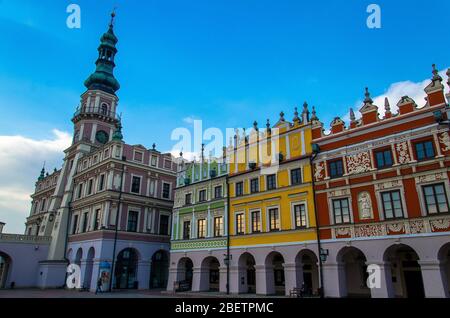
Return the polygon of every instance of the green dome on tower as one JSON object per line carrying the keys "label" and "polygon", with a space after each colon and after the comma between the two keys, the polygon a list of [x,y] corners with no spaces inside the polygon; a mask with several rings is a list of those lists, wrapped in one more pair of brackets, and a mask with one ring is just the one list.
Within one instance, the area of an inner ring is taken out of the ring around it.
{"label": "green dome on tower", "polygon": [[97,89],[113,94],[121,88],[113,73],[115,65],[114,61],[117,50],[116,45],[119,39],[115,36],[113,23],[115,15],[114,11],[111,15],[112,19],[107,32],[103,34],[100,40],[100,45],[98,49],[99,56],[96,62],[96,71],[88,77],[84,84],[88,90],[93,90]]}

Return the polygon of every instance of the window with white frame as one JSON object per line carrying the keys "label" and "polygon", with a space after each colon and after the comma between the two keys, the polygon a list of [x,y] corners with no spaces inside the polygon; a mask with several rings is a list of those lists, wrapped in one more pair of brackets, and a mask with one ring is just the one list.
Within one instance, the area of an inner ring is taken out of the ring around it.
{"label": "window with white frame", "polygon": [[197,220],[197,238],[205,238],[206,236],[206,219],[201,219]]}
{"label": "window with white frame", "polygon": [[251,212],[251,229],[252,233],[257,233],[261,232],[261,215],[260,211],[255,211]]}
{"label": "window with white frame", "polygon": [[294,210],[294,216],[295,224],[295,228],[303,228],[307,227],[307,223],[306,208],[305,204],[294,204],[293,208]]}
{"label": "window with white frame", "polygon": [[425,201],[425,205],[427,213],[430,214],[445,213],[449,212],[449,205],[444,183],[435,184],[431,185],[423,186],[423,192]]}
{"label": "window with white frame", "polygon": [[341,198],[343,199],[338,199],[332,200],[332,207],[333,209],[334,223],[337,224],[351,223],[350,213],[349,202],[348,198]]}
{"label": "window with white frame", "polygon": [[223,217],[221,216],[219,216],[214,218],[214,235],[215,237],[219,237],[223,236]]}
{"label": "window with white frame", "polygon": [[381,193],[382,202],[383,206],[384,218],[387,219],[402,218],[403,216],[403,210],[400,192],[399,190],[394,190],[396,191],[390,191]]}
{"label": "window with white frame", "polygon": [[136,194],[140,194],[141,182],[141,177],[137,176],[132,176],[131,192]]}
{"label": "window with white frame", "polygon": [[243,213],[240,213],[236,214],[236,233],[237,235],[241,235],[245,234],[245,214]]}
{"label": "window with white frame", "polygon": [[167,183],[163,182],[162,197],[165,199],[170,199],[170,195],[171,187],[170,183]]}
{"label": "window with white frame", "polygon": [[280,220],[279,209],[277,208],[271,208],[268,210],[269,222],[269,231],[279,231],[280,229]]}

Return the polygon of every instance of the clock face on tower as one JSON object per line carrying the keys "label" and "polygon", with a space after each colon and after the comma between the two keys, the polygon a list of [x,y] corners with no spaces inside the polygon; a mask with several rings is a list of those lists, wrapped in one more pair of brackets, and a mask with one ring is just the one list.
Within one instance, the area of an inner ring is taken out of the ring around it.
{"label": "clock face on tower", "polygon": [[97,142],[101,143],[102,144],[106,144],[109,139],[109,137],[107,133],[105,131],[101,130],[96,133],[96,138]]}

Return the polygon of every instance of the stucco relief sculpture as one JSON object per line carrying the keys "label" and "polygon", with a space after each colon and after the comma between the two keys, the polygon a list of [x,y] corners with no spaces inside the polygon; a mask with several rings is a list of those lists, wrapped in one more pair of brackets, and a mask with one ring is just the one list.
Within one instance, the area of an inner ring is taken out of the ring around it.
{"label": "stucco relief sculpture", "polygon": [[396,149],[398,153],[398,160],[400,164],[405,164],[410,162],[411,161],[408,149],[408,145],[406,141],[396,145]]}
{"label": "stucco relief sculpture", "polygon": [[347,161],[348,173],[350,174],[354,174],[366,172],[371,170],[371,164],[370,157],[368,152],[362,152],[355,155],[352,155],[347,157]]}
{"label": "stucco relief sculpture", "polygon": [[440,135],[439,140],[442,145],[443,146],[442,151],[450,151],[450,137],[448,133],[445,132]]}
{"label": "stucco relief sculpture", "polygon": [[314,176],[316,181],[323,179],[324,175],[323,174],[324,170],[324,166],[320,163],[316,163],[315,166],[314,170],[315,172]]}
{"label": "stucco relief sculpture", "polygon": [[360,219],[364,220],[365,219],[369,219],[373,218],[372,209],[372,205],[370,195],[368,192],[362,192],[358,194],[358,203],[359,215]]}

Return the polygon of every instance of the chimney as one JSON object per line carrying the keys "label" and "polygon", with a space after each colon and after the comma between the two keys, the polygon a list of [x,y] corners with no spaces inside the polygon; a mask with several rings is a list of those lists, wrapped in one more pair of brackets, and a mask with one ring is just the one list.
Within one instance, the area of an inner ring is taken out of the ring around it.
{"label": "chimney", "polygon": [[0,222],[0,234],[4,233],[3,232],[3,229],[6,224],[2,222]]}

